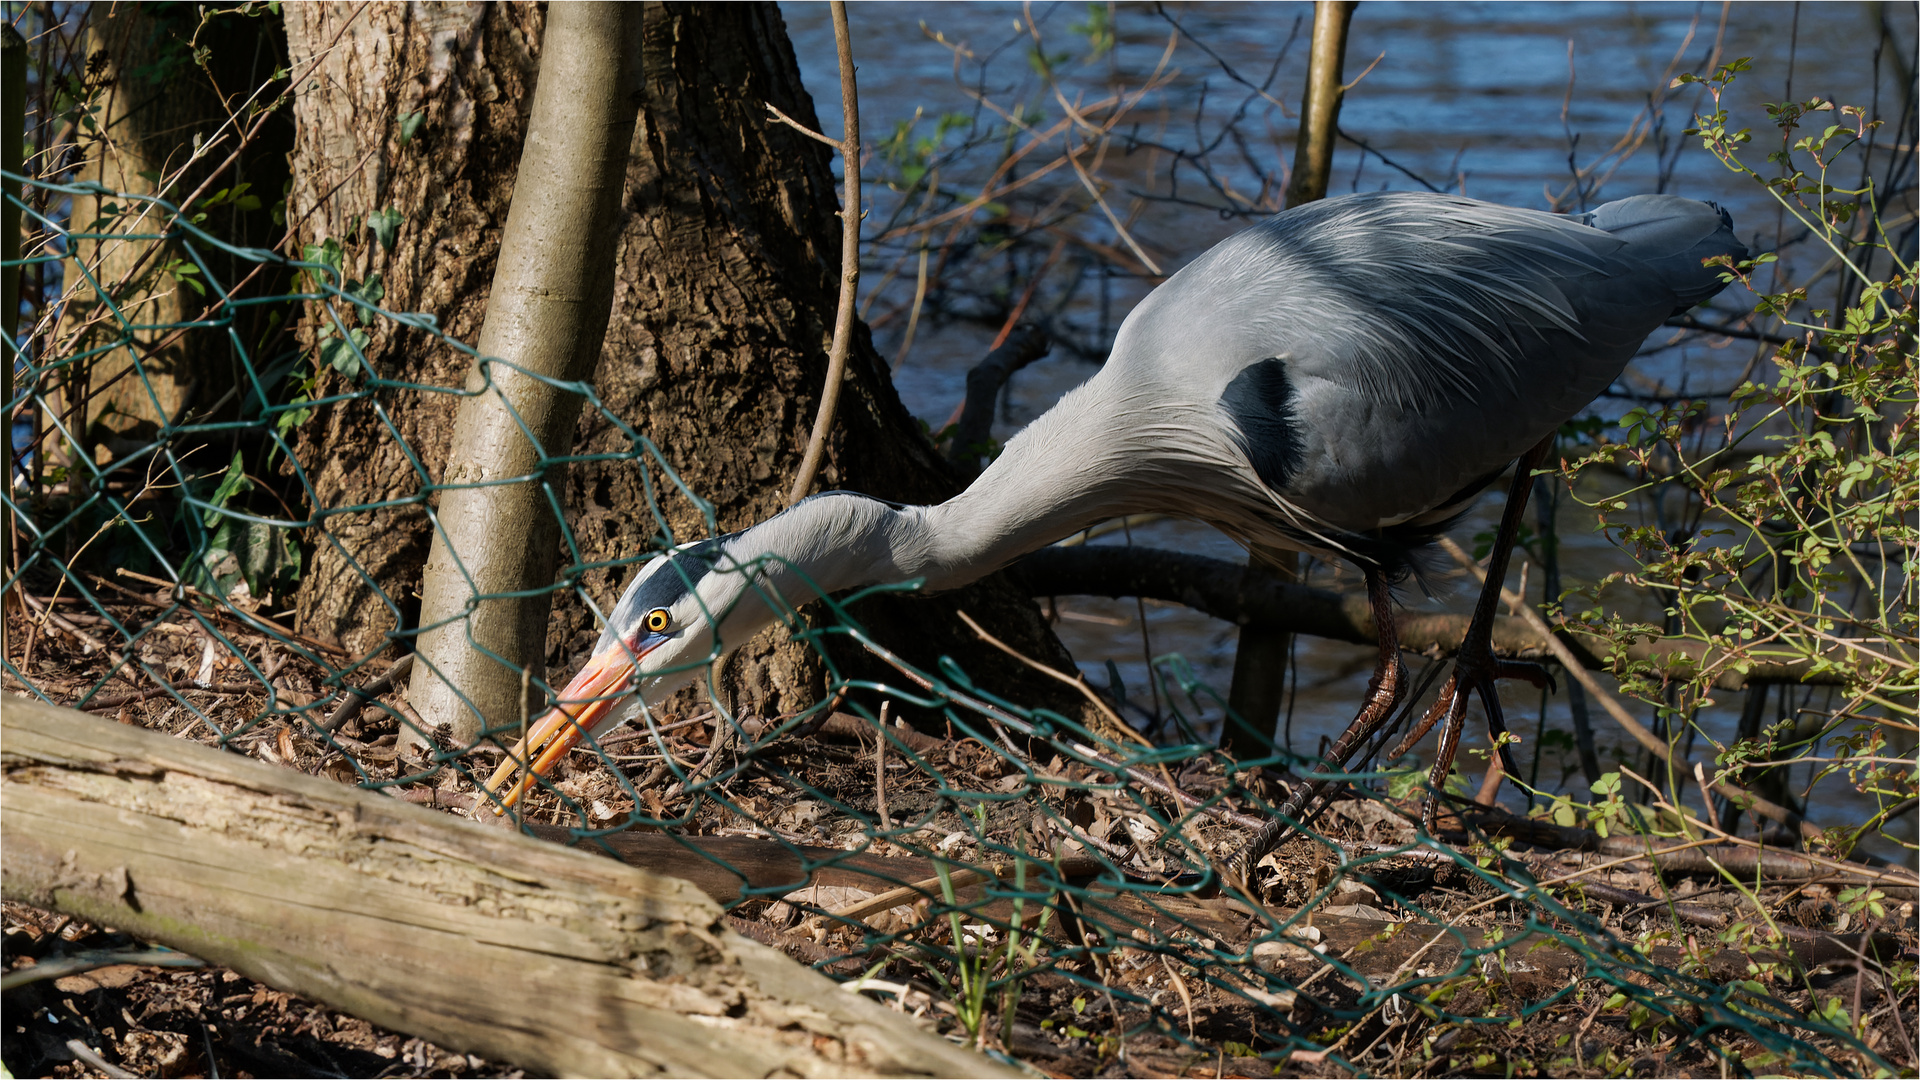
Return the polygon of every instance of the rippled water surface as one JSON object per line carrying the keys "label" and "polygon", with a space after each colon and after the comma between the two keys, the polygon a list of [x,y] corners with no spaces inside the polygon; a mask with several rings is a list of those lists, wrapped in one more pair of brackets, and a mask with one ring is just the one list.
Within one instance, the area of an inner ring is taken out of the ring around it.
{"label": "rippled water surface", "polygon": [[[1569,183],[1569,155],[1584,167],[1612,147],[1675,71],[1704,70],[1709,57],[1754,59],[1729,102],[1746,126],[1765,126],[1759,102],[1811,95],[1870,105],[1876,85],[1891,99],[1898,74],[1890,57],[1877,75],[1870,51],[1882,16],[1878,5],[1534,3],[1460,4],[1367,2],[1352,22],[1346,78],[1374,64],[1346,97],[1340,126],[1415,175],[1477,198],[1542,209]],[[1084,4],[849,4],[865,137],[870,143],[922,109],[930,117],[971,105],[955,78],[954,54],[928,32],[996,57],[982,85],[1006,106],[1017,100],[1028,68],[1017,19],[1028,10],[1051,41],[1070,48]],[[1167,9],[1185,31],[1171,58],[1181,77],[1150,116],[1180,141],[1180,125],[1218,125],[1246,96],[1193,39],[1251,81],[1263,80],[1291,35],[1270,92],[1293,108],[1303,85],[1311,4],[1190,4]],[[1150,701],[1145,655],[1180,652],[1224,698],[1237,642],[1235,628],[1174,605],[1068,597],[1059,601],[1059,632],[1093,682],[1107,686],[1111,664],[1133,702]],[[1662,171],[1661,135],[1672,163],[1666,189],[1728,206],[1743,237],[1776,233],[1776,210],[1758,188],[1730,173],[1681,134],[1700,98],[1690,89],[1667,96],[1664,127],[1609,178],[1600,200],[1655,190]],[[1304,751],[1344,727],[1365,687],[1372,660],[1370,648],[1301,638],[1291,724],[1293,746]],[[894,379],[910,409],[938,428],[963,398],[965,371],[985,353],[993,329],[958,323],[924,328]],[[1673,350],[1636,362],[1627,381],[1644,387],[1728,387],[1754,354],[1748,344],[1723,342]],[[1136,235],[1169,273],[1239,226],[1208,210],[1156,204],[1138,218]],[[807,84],[829,135],[840,128],[833,40],[825,4],[783,5]],[[1003,440],[1096,370],[1092,363],[1055,357],[1017,375],[994,435]],[[1173,26],[1151,9],[1127,4],[1117,14],[1116,81],[1138,86],[1159,62]],[[1622,565],[1620,555],[1563,499],[1560,525],[1567,582],[1591,581]],[[1203,525],[1163,521],[1132,530],[1131,542],[1243,559],[1237,545]],[[1407,175],[1343,142],[1336,152],[1334,191],[1418,188]],[[1241,125],[1261,161],[1290,163],[1297,120],[1261,102]],[[1517,758],[1528,769],[1542,705],[1538,692],[1522,686],[1504,691],[1510,722],[1528,739]],[[1454,535],[1464,543],[1496,522],[1502,498],[1492,491]],[[1572,753],[1547,752],[1538,779],[1549,789],[1579,775]],[[1408,595],[1411,604],[1465,611],[1473,592],[1457,582],[1437,600]],[[1632,746],[1603,716],[1596,719],[1603,763]],[[1343,567],[1314,566],[1314,584],[1355,589],[1358,575]],[[1731,694],[1704,722],[1714,734],[1730,733],[1740,701]],[[1913,5],[1887,5],[1899,41],[1913,42]],[[1857,809],[1837,799],[1811,808],[1815,820],[1839,820]],[[1571,730],[1563,696],[1546,704],[1545,726]],[[1147,286],[1129,283],[1115,296],[1115,321]],[[883,353],[899,347],[900,325],[875,332]],[[1486,745],[1470,717],[1467,749]],[[1119,161],[1108,171],[1121,177],[1140,164]]]}

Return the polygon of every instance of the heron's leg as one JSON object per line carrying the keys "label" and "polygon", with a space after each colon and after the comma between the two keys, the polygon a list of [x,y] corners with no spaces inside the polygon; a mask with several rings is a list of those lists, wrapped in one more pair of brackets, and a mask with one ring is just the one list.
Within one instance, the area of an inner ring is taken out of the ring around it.
{"label": "heron's leg", "polygon": [[[1394,715],[1404,681],[1391,593],[1385,579],[1374,569],[1365,570],[1365,579],[1380,652],[1361,710],[1326,753],[1322,763],[1337,771]],[[1244,883],[1259,859],[1279,845],[1296,822],[1302,821],[1302,812],[1312,798],[1333,781],[1306,782],[1292,792],[1286,803],[1229,861],[1229,871]]]}
{"label": "heron's leg", "polygon": [[1491,633],[1512,544],[1531,491],[1532,473],[1551,446],[1551,435],[1519,458],[1499,529],[1495,535],[1486,578],[1471,621],[1455,659],[1455,669],[1435,703],[1411,732],[1391,753],[1395,756],[1404,753],[1437,722],[1444,720],[1429,781],[1432,790],[1423,806],[1422,821],[1430,833],[1434,825],[1437,797],[1451,771],[1464,724],[1468,697],[1478,694],[1508,775],[1518,775],[1504,739],[1507,731],[1497,693],[1497,680],[1504,677],[1522,678],[1537,685],[1551,686],[1550,678],[1541,666],[1499,659],[1492,652]]}
{"label": "heron's leg", "polygon": [[1448,712],[1451,703],[1457,696],[1458,674],[1449,674],[1448,681],[1444,684],[1437,700],[1422,716],[1421,720],[1388,752],[1389,759],[1397,758],[1409,752]]}

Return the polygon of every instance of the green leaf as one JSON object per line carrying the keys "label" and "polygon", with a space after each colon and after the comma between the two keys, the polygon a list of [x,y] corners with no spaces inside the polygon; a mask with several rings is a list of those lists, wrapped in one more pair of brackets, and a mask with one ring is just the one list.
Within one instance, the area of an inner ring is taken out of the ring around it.
{"label": "green leaf", "polygon": [[297,584],[301,574],[301,556],[299,546],[294,542],[291,531],[261,522],[247,522],[236,538],[239,542],[230,548],[251,593],[258,597]]}
{"label": "green leaf", "polygon": [[204,296],[206,292],[205,285],[197,279],[199,268],[192,263],[181,260],[176,260],[166,266],[166,271],[177,282],[191,287],[199,294]]}
{"label": "green leaf", "polygon": [[245,473],[242,453],[236,451],[222,480],[208,501],[212,508],[202,513],[205,527],[212,528],[225,517],[219,513],[235,495],[251,490],[254,485]]}
{"label": "green leaf", "polygon": [[336,281],[341,279],[344,254],[344,250],[336,239],[329,237],[321,243],[304,245],[302,249],[302,258],[305,262],[318,264],[332,270]]}
{"label": "green leaf", "polygon": [[409,112],[397,115],[398,133],[398,141],[400,146],[405,147],[413,138],[424,120],[424,111]]}
{"label": "green leaf", "polygon": [[367,304],[376,304],[384,298],[384,289],[382,275],[376,271],[363,283],[349,281],[343,292]]}
{"label": "green leaf", "polygon": [[390,207],[384,210],[377,210],[369,215],[366,224],[375,235],[383,250],[392,250],[395,244],[398,229],[404,218],[398,207]]}
{"label": "green leaf", "polygon": [[1108,6],[1103,3],[1088,3],[1087,8],[1087,18],[1085,22],[1073,24],[1070,28],[1073,32],[1086,35],[1090,48],[1089,60],[1096,59],[1112,48],[1115,41],[1114,29],[1108,16]]}
{"label": "green leaf", "polygon": [[360,357],[356,350],[364,350],[370,339],[366,331],[359,328],[353,328],[349,333],[349,339],[332,338],[322,343],[320,350],[320,362],[350,378],[357,376],[361,369]]}

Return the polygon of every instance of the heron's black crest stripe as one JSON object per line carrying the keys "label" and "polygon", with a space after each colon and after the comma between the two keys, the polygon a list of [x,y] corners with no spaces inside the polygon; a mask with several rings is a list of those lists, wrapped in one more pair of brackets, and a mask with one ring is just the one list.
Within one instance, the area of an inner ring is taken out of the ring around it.
{"label": "heron's black crest stripe", "polygon": [[715,559],[723,552],[723,544],[735,534],[727,534],[688,545],[673,553],[667,562],[634,586],[621,600],[609,621],[609,627],[638,626],[638,619],[646,612],[658,607],[670,608],[689,593],[699,580],[711,570]]}
{"label": "heron's black crest stripe", "polygon": [[1303,450],[1296,426],[1293,404],[1294,392],[1283,361],[1276,358],[1256,362],[1235,375],[1219,401],[1237,429],[1238,444],[1263,482],[1274,491],[1283,491],[1299,467]]}

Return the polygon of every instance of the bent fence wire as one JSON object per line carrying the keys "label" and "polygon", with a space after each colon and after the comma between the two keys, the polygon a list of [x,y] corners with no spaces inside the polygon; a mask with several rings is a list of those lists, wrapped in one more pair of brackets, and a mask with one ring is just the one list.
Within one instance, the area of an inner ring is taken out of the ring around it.
{"label": "bent fence wire", "polygon": [[[1154,1046],[1212,1064],[1229,1056],[1364,1069],[1376,1050],[1460,1070],[1486,1067],[1481,1049],[1522,1044],[1546,1060],[1614,1053],[1588,1040],[1593,1023],[1661,1032],[1665,1053],[1738,1054],[1788,1071],[1844,1072],[1831,1053],[1872,1055],[1843,1015],[1815,1015],[1784,1000],[1809,939],[1769,943],[1764,924],[1678,934],[1673,921],[1631,936],[1582,909],[1583,872],[1453,817],[1459,836],[1428,837],[1387,799],[1418,788],[1413,772],[1347,775],[1353,796],[1256,870],[1252,894],[1221,877],[1224,861],[1283,798],[1271,777],[1297,759],[1235,764],[1207,745],[1116,741],[1058,714],[1003,700],[954,665],[922,672],[897,662],[898,682],[852,684],[834,672],[822,714],[851,689],[943,714],[950,727],[937,736],[886,723],[861,705],[803,737],[798,716],[771,723],[718,710],[617,728],[523,804],[525,828],[638,858],[663,852],[731,909],[735,926],[915,1013],[951,1014],[955,1029],[1019,1056],[1076,1044],[1105,1059]],[[329,520],[376,507],[320,504],[289,439],[320,411],[364,399],[405,445],[384,405],[396,393],[465,393],[387,379],[361,351],[364,324],[385,319],[495,366],[422,315],[387,311],[334,266],[224,245],[158,199],[30,181],[28,269],[48,285],[44,316],[9,346],[15,461],[6,504],[19,546],[6,584],[30,605],[3,659],[12,688],[435,806],[490,814],[477,790],[520,728],[518,718],[467,745],[411,756],[395,738],[414,719],[384,673],[417,631],[394,631],[390,647],[360,658],[290,629],[271,608],[303,546],[332,543]],[[243,373],[228,420],[176,414],[143,441],[96,458],[86,433],[88,368],[138,380],[158,414],[150,345],[164,332],[219,340]],[[76,242],[121,244],[204,284],[210,313],[194,322],[143,323],[135,289],[80,258]],[[235,322],[246,306],[317,325],[307,347],[258,356]],[[216,276],[211,253],[296,272],[304,292],[238,297]],[[244,438],[290,475],[301,502],[263,513],[240,456],[219,456]],[[64,206],[77,196],[110,196],[114,212],[83,234],[35,206]],[[304,401],[300,376],[325,362],[353,375],[347,393]],[[552,603],[586,603],[579,552],[568,535]],[[679,483],[647,437],[608,415],[631,439],[625,458]],[[838,601],[824,601],[831,614],[811,636],[845,635],[883,654]],[[1211,697],[1174,657],[1160,668],[1194,703]],[[422,506],[436,491],[429,467],[408,447]],[[1535,1018],[1554,1025],[1523,1044],[1497,1042]],[[568,384],[590,408],[606,411],[587,384]],[[664,543],[672,542],[665,515],[650,504]],[[554,453],[540,463],[542,474],[573,459]]]}

